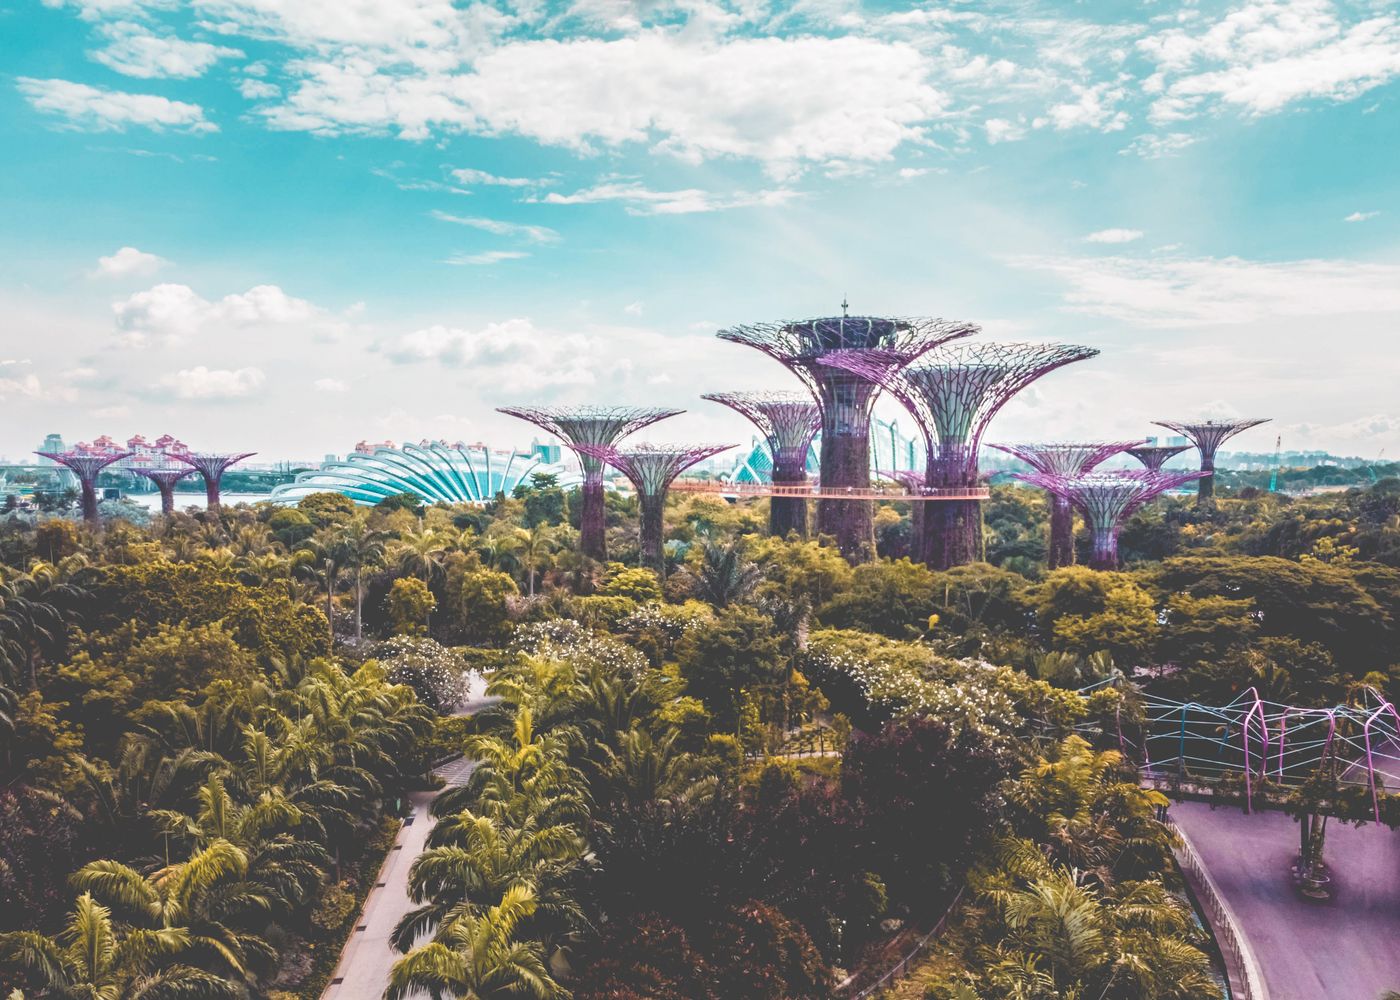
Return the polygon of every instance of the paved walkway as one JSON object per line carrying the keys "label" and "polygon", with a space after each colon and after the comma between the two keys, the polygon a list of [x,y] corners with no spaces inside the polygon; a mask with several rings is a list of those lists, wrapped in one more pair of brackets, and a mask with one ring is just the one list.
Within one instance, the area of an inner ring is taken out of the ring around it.
{"label": "paved walkway", "polygon": [[1400,990],[1400,832],[1372,824],[1359,829],[1329,821],[1325,851],[1338,892],[1330,903],[1305,902],[1296,895],[1288,869],[1298,851],[1298,824],[1280,812],[1245,814],[1227,806],[1213,810],[1205,803],[1188,802],[1171,805],[1171,816],[1186,833],[1242,926],[1243,932],[1258,959],[1270,1000],[1378,1000],[1386,989]]}
{"label": "paved walkway", "polygon": [[[390,938],[400,919],[415,906],[408,895],[408,875],[413,862],[424,849],[433,821],[429,814],[431,803],[443,790],[463,784],[476,766],[475,762],[460,758],[436,769],[445,782],[442,790],[411,792],[408,797],[412,812],[402,826],[348,941],[322,1000],[380,1000],[388,984],[391,967],[402,956],[391,947]],[[474,682],[467,700],[455,714],[470,715],[499,700],[484,696],[484,683]]]}

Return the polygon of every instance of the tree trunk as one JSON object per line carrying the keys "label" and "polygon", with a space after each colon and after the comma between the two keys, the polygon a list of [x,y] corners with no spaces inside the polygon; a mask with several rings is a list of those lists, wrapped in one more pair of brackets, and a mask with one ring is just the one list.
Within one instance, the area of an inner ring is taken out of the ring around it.
{"label": "tree trunk", "polygon": [[580,533],[581,548],[584,554],[597,561],[607,561],[606,534],[606,503],[601,471],[595,475],[586,475],[581,490]]}
{"label": "tree trunk", "polygon": [[936,500],[925,502],[927,507],[924,517],[925,543],[924,560],[932,569],[943,570],[977,561],[981,556],[982,538],[981,502],[977,500]]}
{"label": "tree trunk", "polygon": [[1075,560],[1073,537],[1073,508],[1067,499],[1052,495],[1051,500],[1049,547],[1047,560],[1048,568],[1053,569],[1073,565]]}
{"label": "tree trunk", "polygon": [[325,567],[327,579],[326,604],[326,614],[328,625],[329,637],[332,649],[334,648],[335,636],[333,610],[333,598],[335,578],[334,564],[330,560],[326,560]]}
{"label": "tree trunk", "polygon": [[[818,502],[818,531],[833,536],[842,554],[853,564],[868,562],[874,558],[873,504],[870,500],[822,500]],[[870,487],[868,432],[857,434],[823,433],[821,448],[821,482],[823,491],[864,490]]]}
{"label": "tree trunk", "polygon": [[205,477],[207,510],[215,516],[221,515],[220,481],[218,478],[211,479],[207,476]]}
{"label": "tree trunk", "polygon": [[655,570],[659,578],[664,579],[666,570],[663,545],[664,529],[664,513],[665,493],[657,495],[639,495],[641,512],[640,537],[641,561]]}
{"label": "tree trunk", "polygon": [[1212,504],[1215,492],[1214,471],[1214,455],[1209,457],[1203,456],[1200,468],[1206,475],[1197,480],[1197,497],[1196,504],[1198,508]]}
{"label": "tree trunk", "polygon": [[[800,497],[781,497],[775,496],[770,499],[769,534],[774,537],[785,538],[790,532],[796,532],[799,537],[806,537],[808,530],[808,500]],[[773,485],[807,485],[806,469],[804,465],[793,468],[773,468]]]}
{"label": "tree trunk", "polygon": [[100,528],[100,520],[98,508],[98,500],[94,481],[83,479],[81,483],[81,510],[84,521],[95,530]]}
{"label": "tree trunk", "polygon": [[1100,530],[1095,528],[1092,533],[1092,550],[1090,558],[1090,568],[1097,570],[1117,570],[1119,563],[1116,531],[1109,529]]}
{"label": "tree trunk", "polygon": [[357,643],[362,639],[362,573],[361,568],[357,566],[355,574],[355,600],[356,604],[355,615],[355,632]]}
{"label": "tree trunk", "polygon": [[161,499],[161,506],[162,514],[168,516],[174,513],[175,509],[174,491],[175,483],[168,481],[157,481],[157,486]]}

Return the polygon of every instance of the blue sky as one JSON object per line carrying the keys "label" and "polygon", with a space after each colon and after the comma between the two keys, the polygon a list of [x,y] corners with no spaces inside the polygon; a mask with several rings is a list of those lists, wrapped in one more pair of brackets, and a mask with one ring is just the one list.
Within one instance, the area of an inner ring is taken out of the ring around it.
{"label": "blue sky", "polygon": [[856,312],[938,315],[981,322],[990,338],[1081,341],[1102,348],[1101,358],[1053,374],[1002,413],[993,438],[1123,437],[1150,433],[1149,419],[1248,413],[1276,418],[1236,443],[1371,455],[1400,448],[1395,335],[1400,319],[1400,177],[1394,167],[1400,129],[1400,12],[1393,3],[1318,0],[1119,4],[1080,2],[864,3],[847,0],[618,0],[454,2],[447,0],[0,0],[0,452],[19,456],[53,429],[70,439],[170,432],[202,448],[254,447],[266,457],[314,457],[366,438],[528,441],[531,432],[492,408],[524,401],[667,403],[691,408],[656,436],[743,441],[749,428],[699,392],[791,386],[780,367],[711,336],[727,323],[831,313],[845,295]]}

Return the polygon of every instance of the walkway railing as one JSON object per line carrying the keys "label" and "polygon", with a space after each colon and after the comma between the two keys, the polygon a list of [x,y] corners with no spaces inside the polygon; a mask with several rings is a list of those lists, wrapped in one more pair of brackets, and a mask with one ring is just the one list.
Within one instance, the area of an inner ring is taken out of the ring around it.
{"label": "walkway railing", "polygon": [[1232,993],[1236,1000],[1268,1000],[1269,995],[1256,958],[1232,910],[1215,884],[1207,868],[1187,836],[1169,817],[1165,823],[1177,836],[1179,844],[1175,854],[1181,867],[1193,876],[1193,887],[1201,904],[1205,908],[1230,976]]}
{"label": "walkway railing", "polygon": [[[903,958],[874,982],[849,996],[848,1000],[867,1000],[903,979],[931,942],[940,936],[946,928],[948,922],[958,907],[966,890],[959,891],[932,930],[925,934]],[[849,980],[837,986],[838,996],[843,996],[839,991],[849,986],[851,981]]]}
{"label": "walkway railing", "polygon": [[917,493],[909,493],[900,488],[869,488],[839,487],[823,488],[816,484],[738,483],[718,480],[682,479],[673,481],[671,491],[709,493],[738,497],[784,497],[826,500],[862,500],[917,501],[984,500],[990,497],[990,489],[983,487],[953,488],[921,488]]}

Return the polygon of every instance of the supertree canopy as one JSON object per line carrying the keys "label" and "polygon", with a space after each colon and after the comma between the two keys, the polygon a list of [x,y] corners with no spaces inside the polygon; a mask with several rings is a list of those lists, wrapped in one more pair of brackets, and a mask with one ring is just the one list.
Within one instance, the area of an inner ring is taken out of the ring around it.
{"label": "supertree canopy", "polygon": [[131,471],[146,478],[156,485],[160,495],[162,513],[168,515],[175,511],[174,490],[177,483],[185,478],[194,475],[198,470],[191,466],[157,466],[155,467],[133,467]]}
{"label": "supertree canopy", "polygon": [[[808,452],[821,426],[820,410],[810,398],[802,393],[750,392],[704,394],[702,398],[728,406],[747,417],[764,436],[772,459],[772,483],[777,484],[803,484],[807,482],[806,465]],[[770,500],[769,526],[771,535],[782,537],[793,531],[805,536],[808,528],[807,503],[805,498],[773,496]]]}
{"label": "supertree canopy", "polygon": [[677,415],[684,411],[664,408],[581,406],[577,407],[502,407],[498,411],[533,423],[556,435],[578,455],[583,474],[580,519],[580,546],[586,555],[599,560],[606,559],[606,514],[602,473],[604,460],[597,455],[598,449],[611,447],[625,437],[657,421]]}
{"label": "supertree canopy", "polygon": [[[836,352],[826,357],[826,363],[855,372],[881,385],[910,411],[923,432],[927,453],[927,486],[936,489],[975,488],[978,484],[978,450],[987,425],[1006,402],[1032,382],[1058,367],[1098,355],[1097,349],[1073,345],[973,341],[946,345],[914,364],[900,364],[883,351]],[[977,499],[936,500],[925,514],[923,537],[914,544],[915,556],[940,570],[974,561],[981,555],[981,504]]]}
{"label": "supertree canopy", "polygon": [[205,480],[207,508],[209,512],[217,515],[220,511],[220,487],[222,476],[229,467],[255,454],[254,452],[242,453],[215,453],[181,452],[172,456],[190,466],[201,474]]}
{"label": "supertree canopy", "polygon": [[81,509],[83,518],[90,526],[97,527],[100,523],[95,485],[97,477],[104,468],[131,456],[132,452],[116,449],[86,447],[80,446],[64,452],[35,452],[40,456],[56,462],[70,469],[78,478],[81,491]]}
{"label": "supertree canopy", "polygon": [[1065,498],[1079,509],[1090,529],[1092,541],[1091,568],[1110,571],[1118,567],[1118,536],[1125,519],[1147,502],[1164,492],[1203,475],[1198,471],[1170,473],[1143,469],[1131,470],[1094,471],[1074,478],[1043,472],[1016,474],[1017,478]]}
{"label": "supertree canopy", "polygon": [[[719,338],[756,348],[785,366],[805,384],[821,412],[821,486],[824,491],[842,488],[867,488],[870,484],[870,416],[878,388],[861,372],[826,365],[825,359],[835,352],[858,354],[876,350],[891,359],[889,365],[906,364],[947,341],[977,333],[977,325],[929,318],[886,318],[862,316],[844,316],[739,326],[719,332]],[[869,501],[825,500],[818,503],[818,531],[833,535],[847,558],[864,559],[873,556],[873,508]]]}
{"label": "supertree canopy", "polygon": [[[995,444],[991,446],[1020,459],[1035,471],[1070,478],[1079,477],[1092,470],[1108,458],[1130,448],[1139,442],[1067,442],[1016,444]],[[1047,564],[1050,569],[1073,564],[1074,558],[1072,505],[1067,498],[1052,493],[1049,546]]]}
{"label": "supertree canopy", "polygon": [[1271,418],[1242,418],[1233,420],[1208,420],[1192,422],[1154,421],[1157,425],[1173,430],[1189,439],[1197,448],[1201,457],[1200,469],[1203,474],[1197,485],[1197,506],[1212,501],[1214,494],[1215,455],[1222,443],[1241,432],[1266,422]]}
{"label": "supertree canopy", "polygon": [[640,549],[643,563],[650,565],[662,576],[666,571],[663,551],[665,498],[672,482],[687,469],[713,455],[728,449],[734,445],[681,445],[644,443],[623,448],[578,445],[580,452],[616,468],[631,482],[637,493],[640,510]]}
{"label": "supertree canopy", "polygon": [[1189,445],[1174,445],[1170,446],[1150,445],[1142,445],[1126,449],[1126,453],[1139,461],[1143,467],[1153,471],[1160,471],[1168,460],[1188,449]]}

